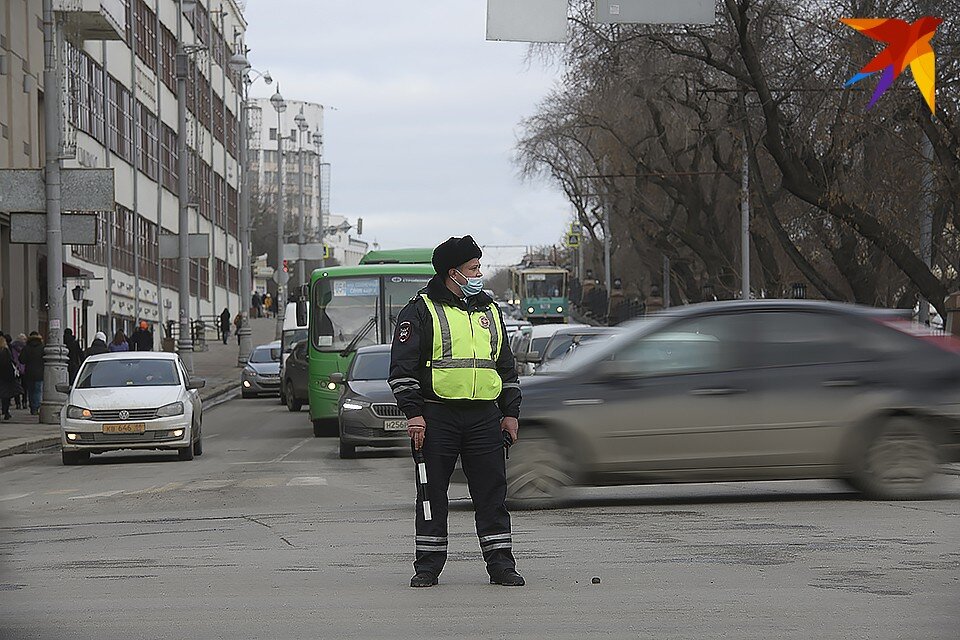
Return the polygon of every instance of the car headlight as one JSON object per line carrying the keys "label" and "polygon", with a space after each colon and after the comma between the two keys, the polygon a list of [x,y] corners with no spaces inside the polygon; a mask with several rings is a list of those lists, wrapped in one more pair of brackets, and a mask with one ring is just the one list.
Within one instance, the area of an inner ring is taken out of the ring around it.
{"label": "car headlight", "polygon": [[157,414],[158,417],[169,417],[181,415],[184,413],[184,404],[181,402],[176,402],[164,406],[158,409]]}
{"label": "car headlight", "polygon": [[248,368],[244,368],[242,372],[243,375],[249,377],[253,377],[256,375],[256,371],[252,369]]}
{"label": "car headlight", "polygon": [[344,411],[351,411],[360,410],[366,408],[370,404],[365,402],[352,400],[344,402],[341,406]]}
{"label": "car headlight", "polygon": [[67,407],[67,417],[71,419],[92,419],[92,412],[88,409],[77,406],[71,405]]}

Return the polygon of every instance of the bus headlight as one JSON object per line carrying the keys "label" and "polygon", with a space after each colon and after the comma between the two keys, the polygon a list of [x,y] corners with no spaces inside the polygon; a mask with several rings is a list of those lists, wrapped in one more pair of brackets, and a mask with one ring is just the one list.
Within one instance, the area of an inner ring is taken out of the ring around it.
{"label": "bus headlight", "polygon": [[532,307],[528,307],[527,312],[531,314],[532,314],[535,312],[535,308],[531,306]]}
{"label": "bus headlight", "polygon": [[556,309],[556,310],[558,313],[562,313],[563,312],[563,308],[562,306],[558,306]]}

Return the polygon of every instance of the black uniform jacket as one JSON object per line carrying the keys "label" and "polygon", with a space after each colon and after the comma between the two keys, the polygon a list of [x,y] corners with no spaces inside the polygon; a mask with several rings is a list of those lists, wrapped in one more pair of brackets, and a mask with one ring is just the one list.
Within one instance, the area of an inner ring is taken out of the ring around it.
{"label": "black uniform jacket", "polygon": [[[425,366],[432,357],[433,335],[432,317],[425,301],[418,295],[409,302],[399,314],[393,341],[389,383],[400,408],[408,419],[423,415],[424,401],[440,401],[432,390],[430,369]],[[500,332],[503,340],[495,368],[506,385],[497,401],[502,414],[506,417],[519,418],[521,398],[514,357],[506,341],[506,332],[500,312],[490,297],[482,292],[466,299],[466,304],[449,290],[439,276],[434,276],[423,290],[432,301],[470,311],[487,309],[491,305],[500,323]],[[443,402],[472,402],[443,400]]]}

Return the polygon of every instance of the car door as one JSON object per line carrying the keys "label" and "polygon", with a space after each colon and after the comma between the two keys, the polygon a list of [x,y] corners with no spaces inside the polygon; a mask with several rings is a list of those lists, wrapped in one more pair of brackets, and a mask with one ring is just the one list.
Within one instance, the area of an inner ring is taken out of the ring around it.
{"label": "car door", "polygon": [[752,408],[758,400],[756,373],[744,367],[749,351],[752,320],[749,314],[737,312],[683,319],[622,345],[613,358],[599,367],[614,370],[593,385],[592,396],[565,401],[570,410],[582,413],[578,419],[593,433],[598,472],[625,475],[707,471],[708,476],[716,470],[741,466],[750,455],[751,444],[747,435],[752,422]]}
{"label": "car door", "polygon": [[[202,420],[202,405],[199,390],[197,389],[186,389],[186,394],[193,408],[193,412],[196,417],[196,423],[200,424]],[[179,360],[177,364],[179,370],[185,387],[189,386],[190,376]]]}
{"label": "car door", "polygon": [[801,475],[819,475],[816,470],[839,462],[838,455],[843,447],[847,427],[882,408],[896,392],[902,369],[891,359],[900,343],[880,336],[885,331],[879,326],[874,327],[859,319],[840,314],[812,311],[788,310],[758,314],[757,348],[755,352],[760,368],[764,401],[757,408],[757,419],[767,427],[757,433],[757,443],[764,448],[755,464],[772,468],[794,467]]}
{"label": "car door", "polygon": [[306,399],[308,396],[308,343],[304,341],[296,345],[287,363],[288,368],[292,368],[290,374],[290,378],[293,383],[296,397],[300,399]]}

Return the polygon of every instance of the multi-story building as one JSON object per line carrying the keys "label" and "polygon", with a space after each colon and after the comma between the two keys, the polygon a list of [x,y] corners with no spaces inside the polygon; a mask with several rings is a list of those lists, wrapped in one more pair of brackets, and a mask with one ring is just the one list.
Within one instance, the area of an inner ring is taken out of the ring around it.
{"label": "multi-story building", "polygon": [[[191,317],[212,316],[227,306],[234,314],[240,307],[238,220],[239,198],[239,120],[242,79],[227,63],[242,40],[246,24],[236,0],[197,0],[194,10],[180,13],[178,0],[110,0],[122,13],[122,36],[117,40],[65,44],[62,53],[66,166],[107,167],[114,169],[116,209],[98,214],[98,245],[65,248],[65,287],[87,286],[80,302],[67,295],[66,322],[87,343],[95,330],[130,332],[137,321],[144,318],[155,327],[175,318],[178,300],[177,259],[160,259],[160,236],[178,233],[178,180],[188,179],[190,198],[190,233],[208,234],[210,257],[191,259]],[[0,136],[0,166],[41,167],[38,151],[42,137],[38,93],[43,64],[40,20],[41,0],[3,3],[0,53],[17,63],[4,65],[17,71],[0,77],[0,132],[17,139]],[[9,245],[7,227],[0,230],[0,278],[5,294],[0,300],[0,326],[9,333],[44,325],[42,251]],[[188,46],[190,57],[187,98],[188,123],[185,132],[178,128],[175,64],[178,39]],[[185,138],[190,165],[187,177],[178,175],[177,137]]]}
{"label": "multi-story building", "polygon": [[[321,224],[324,228],[323,243],[329,247],[331,258],[340,264],[357,264],[366,250],[366,243],[350,236],[344,226],[346,218],[330,213],[330,166],[323,158],[323,124],[324,108],[321,104],[286,99],[286,109],[278,115],[269,99],[250,100],[250,156],[252,177],[251,182],[262,206],[271,208],[276,206],[278,159],[278,129],[281,135],[284,158],[284,187],[285,235],[288,243],[295,243],[298,237],[301,184],[302,179],[305,239],[306,243],[319,243]],[[306,127],[303,131],[296,122],[301,114]],[[319,264],[315,261],[307,261],[309,271]],[[301,161],[303,169],[302,178],[300,172]]]}

